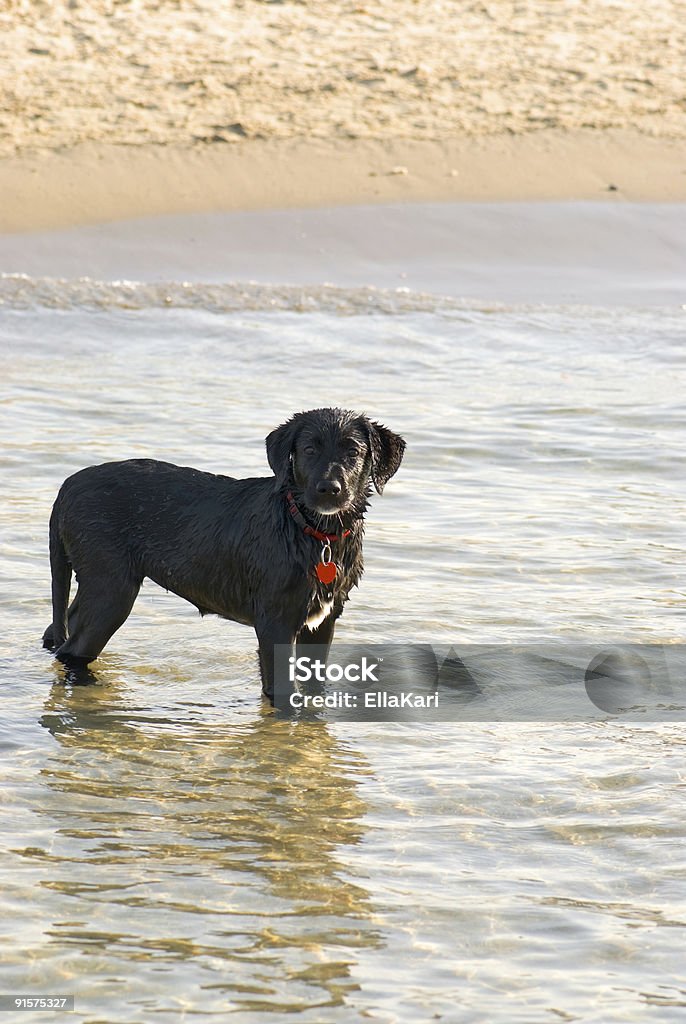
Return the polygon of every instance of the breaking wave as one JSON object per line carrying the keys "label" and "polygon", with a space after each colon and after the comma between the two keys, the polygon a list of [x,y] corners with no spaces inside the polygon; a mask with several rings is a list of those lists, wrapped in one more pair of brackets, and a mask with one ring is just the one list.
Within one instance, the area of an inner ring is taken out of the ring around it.
{"label": "breaking wave", "polygon": [[212,312],[262,311],[313,312],[346,315],[356,315],[366,313],[393,314],[471,310],[487,311],[508,308],[498,303],[472,302],[403,288],[385,289],[370,287],[345,288],[328,284],[312,286],[275,285],[255,283],[215,283],[164,281],[151,283],[125,280],[104,281],[83,277],[72,279],[30,276],[22,274],[1,274],[0,279],[0,304],[6,308],[21,309],[40,307],[67,310],[76,308],[137,310],[170,308],[179,309],[201,309]]}

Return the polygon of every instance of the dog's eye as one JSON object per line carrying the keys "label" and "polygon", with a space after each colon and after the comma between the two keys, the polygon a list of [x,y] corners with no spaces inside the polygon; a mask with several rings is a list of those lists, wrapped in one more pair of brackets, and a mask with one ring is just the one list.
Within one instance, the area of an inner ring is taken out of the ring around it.
{"label": "dog's eye", "polygon": [[306,445],[303,450],[305,455],[311,455],[315,454],[315,450],[314,446],[310,444],[311,445]]}

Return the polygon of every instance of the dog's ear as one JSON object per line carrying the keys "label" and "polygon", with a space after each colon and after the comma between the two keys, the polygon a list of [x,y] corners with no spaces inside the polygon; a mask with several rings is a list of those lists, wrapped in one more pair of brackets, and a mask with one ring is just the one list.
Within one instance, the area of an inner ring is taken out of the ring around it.
{"label": "dog's ear", "polygon": [[266,447],[268,462],[279,484],[283,485],[288,482],[290,467],[291,456],[299,428],[297,415],[273,430],[266,438]]}
{"label": "dog's ear", "polygon": [[373,421],[366,421],[366,427],[368,436],[371,458],[371,473],[372,481],[377,492],[381,495],[387,482],[397,471],[401,463],[406,445],[404,439],[384,426]]}

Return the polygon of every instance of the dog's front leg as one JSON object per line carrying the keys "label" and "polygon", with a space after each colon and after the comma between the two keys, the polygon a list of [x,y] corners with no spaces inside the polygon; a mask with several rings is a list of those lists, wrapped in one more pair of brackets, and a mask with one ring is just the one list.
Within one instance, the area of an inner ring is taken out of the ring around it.
{"label": "dog's front leg", "polygon": [[259,645],[259,656],[263,694],[274,704],[275,668],[275,644],[288,645],[293,648],[295,641],[295,630],[291,625],[271,619],[256,622],[255,627]]}
{"label": "dog's front leg", "polygon": [[[335,628],[336,616],[332,614],[312,630],[305,626],[298,633],[296,638],[295,649],[296,665],[300,665],[299,659],[306,658],[309,665],[313,665],[318,662],[328,663],[329,654]],[[322,685],[321,692],[325,690]]]}
{"label": "dog's front leg", "polygon": [[307,626],[303,627],[298,633],[296,641],[296,645],[318,645],[325,649],[327,654],[333,639],[336,620],[335,614],[330,614],[314,629],[310,630]]}

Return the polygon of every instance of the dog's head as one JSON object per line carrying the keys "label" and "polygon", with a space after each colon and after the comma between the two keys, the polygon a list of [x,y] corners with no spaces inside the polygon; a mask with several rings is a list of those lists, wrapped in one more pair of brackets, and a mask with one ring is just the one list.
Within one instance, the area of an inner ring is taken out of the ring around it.
{"label": "dog's head", "polygon": [[300,412],[270,433],[266,440],[268,460],[280,486],[291,484],[299,492],[306,506],[321,515],[331,515],[349,512],[363,512],[372,482],[379,494],[400,466],[406,444],[402,438],[385,427],[353,412],[331,408]]}

